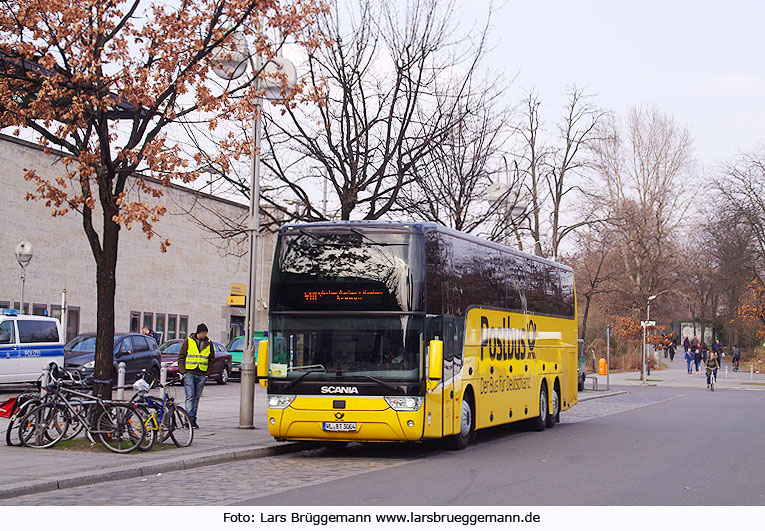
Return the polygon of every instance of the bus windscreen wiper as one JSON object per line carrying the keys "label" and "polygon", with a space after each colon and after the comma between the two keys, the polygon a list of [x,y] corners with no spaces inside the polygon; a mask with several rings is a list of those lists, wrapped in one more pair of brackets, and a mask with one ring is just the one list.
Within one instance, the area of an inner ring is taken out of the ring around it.
{"label": "bus windscreen wiper", "polygon": [[302,380],[308,375],[312,373],[321,372],[326,372],[326,370],[324,369],[312,369],[304,372],[304,373],[297,377],[288,384],[285,388],[285,390],[290,388]]}
{"label": "bus windscreen wiper", "polygon": [[401,391],[401,388],[399,387],[372,376],[364,374],[360,374],[356,375],[353,375],[353,377],[359,376],[360,377],[365,378],[381,385],[391,390],[396,391]]}

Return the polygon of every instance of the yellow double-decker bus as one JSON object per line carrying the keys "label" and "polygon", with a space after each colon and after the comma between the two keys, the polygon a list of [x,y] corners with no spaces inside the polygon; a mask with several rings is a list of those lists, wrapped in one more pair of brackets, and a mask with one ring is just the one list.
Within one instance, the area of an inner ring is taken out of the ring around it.
{"label": "yellow double-decker bus", "polygon": [[571,268],[432,223],[334,222],[329,223],[284,225],[279,231],[272,275],[269,310],[269,342],[259,347],[258,378],[268,391],[267,421],[270,432],[277,440],[348,441],[415,441],[442,437],[455,449],[465,448],[476,430],[524,420],[537,430],[553,427],[562,412],[577,403],[577,320],[573,274]]}

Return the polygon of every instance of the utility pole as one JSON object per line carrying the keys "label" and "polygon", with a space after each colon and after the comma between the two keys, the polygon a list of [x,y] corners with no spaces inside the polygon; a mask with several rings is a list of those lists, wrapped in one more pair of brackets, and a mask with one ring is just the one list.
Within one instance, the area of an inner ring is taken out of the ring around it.
{"label": "utility pole", "polygon": [[607,353],[606,351],[607,357],[607,375],[606,373],[607,379],[607,390],[610,390],[610,343],[611,329],[610,324],[607,327]]}
{"label": "utility pole", "polygon": [[647,328],[649,323],[650,315],[650,305],[651,301],[655,299],[657,295],[652,295],[648,297],[646,315],[646,319],[643,323],[643,337],[642,360],[642,377],[641,379],[643,384],[647,384],[646,373],[647,342]]}

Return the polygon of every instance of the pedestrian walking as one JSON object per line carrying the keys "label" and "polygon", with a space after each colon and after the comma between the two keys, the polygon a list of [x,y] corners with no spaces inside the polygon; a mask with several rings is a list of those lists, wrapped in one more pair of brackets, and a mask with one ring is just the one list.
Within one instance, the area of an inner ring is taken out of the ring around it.
{"label": "pedestrian walking", "polygon": [[673,344],[670,344],[668,348],[669,352],[670,362],[673,362],[676,350],[676,346],[673,342]]}
{"label": "pedestrian walking", "polygon": [[723,348],[719,340],[719,339],[715,341],[715,343],[712,350],[717,354],[717,358],[719,366],[719,368],[722,368],[722,366],[724,355]]}
{"label": "pedestrian walking", "polygon": [[204,324],[199,324],[195,333],[186,338],[181,347],[178,358],[179,371],[183,376],[184,387],[186,398],[185,407],[193,428],[199,428],[197,423],[198,405],[210,369],[213,365],[214,359],[214,349],[212,343],[208,337],[208,327]]}
{"label": "pedestrian walking", "polygon": [[720,366],[716,352],[712,351],[706,361],[707,388],[710,388],[711,382],[712,384],[712,377],[716,383],[717,379],[717,371]]}
{"label": "pedestrian walking", "polygon": [[708,358],[709,350],[706,344],[702,342],[700,348],[701,348],[702,360],[703,360],[705,364]]}
{"label": "pedestrian walking", "polygon": [[686,352],[690,351],[691,347],[691,344],[689,338],[686,336],[683,342],[683,346]]}
{"label": "pedestrian walking", "polygon": [[699,368],[702,361],[702,355],[701,351],[699,347],[696,347],[693,353],[695,368],[696,373],[698,376],[699,372]]}
{"label": "pedestrian walking", "polygon": [[739,365],[741,354],[740,350],[737,344],[736,343],[734,347],[732,350],[732,356],[733,370],[734,372],[739,370]]}
{"label": "pedestrian walking", "polygon": [[694,351],[697,346],[699,346],[699,341],[695,335],[691,341],[691,346]]}
{"label": "pedestrian walking", "polygon": [[160,342],[158,336],[155,331],[154,331],[150,328],[147,326],[143,326],[142,331],[143,334],[147,336],[152,337],[157,343],[158,345]]}
{"label": "pedestrian walking", "polygon": [[688,374],[692,374],[692,365],[694,360],[693,356],[690,351],[690,349],[686,349],[685,352],[685,360],[687,364],[687,370]]}

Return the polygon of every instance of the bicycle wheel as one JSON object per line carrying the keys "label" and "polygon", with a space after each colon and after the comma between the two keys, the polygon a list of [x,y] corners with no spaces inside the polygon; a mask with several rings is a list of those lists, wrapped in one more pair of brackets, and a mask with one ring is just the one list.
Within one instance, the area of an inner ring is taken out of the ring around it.
{"label": "bicycle wheel", "polygon": [[162,416],[162,421],[159,425],[159,433],[158,435],[160,443],[163,444],[167,442],[171,435],[172,415],[172,411],[169,404],[165,406]]}
{"label": "bicycle wheel", "polygon": [[24,446],[32,448],[48,448],[60,441],[64,436],[68,428],[68,415],[65,408],[58,404],[51,402],[40,404],[29,411],[23,418],[19,424],[19,439]]}
{"label": "bicycle wheel", "polygon": [[191,445],[193,440],[193,428],[185,409],[179,406],[171,405],[169,413],[171,414],[169,427],[170,429],[170,436],[175,444],[179,447],[186,447]]}
{"label": "bicycle wheel", "polygon": [[62,440],[72,440],[82,433],[86,426],[80,421],[80,419],[76,413],[78,413],[81,417],[86,419],[88,416],[88,405],[83,403],[81,400],[71,400],[71,404],[73,411],[67,411],[69,418],[69,427]]}
{"label": "bicycle wheel", "polygon": [[116,453],[128,453],[133,451],[141,445],[146,433],[145,427],[141,415],[136,407],[122,404],[114,404],[105,407],[98,415],[95,424],[97,436],[103,446]]}
{"label": "bicycle wheel", "polygon": [[19,437],[19,430],[18,428],[23,417],[34,407],[38,406],[42,402],[38,399],[30,400],[21,405],[18,411],[11,418],[6,431],[6,444],[9,446],[23,446]]}
{"label": "bicycle wheel", "polygon": [[156,442],[158,437],[159,429],[155,413],[144,406],[139,405],[137,408],[141,415],[145,433],[143,441],[139,446],[138,449],[146,452],[151,450]]}

